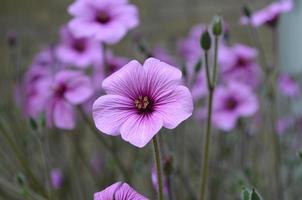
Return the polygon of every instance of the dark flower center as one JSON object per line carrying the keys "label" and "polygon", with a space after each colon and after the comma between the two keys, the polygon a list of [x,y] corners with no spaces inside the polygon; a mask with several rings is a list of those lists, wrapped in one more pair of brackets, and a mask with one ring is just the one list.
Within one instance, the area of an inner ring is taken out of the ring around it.
{"label": "dark flower center", "polygon": [[237,107],[238,103],[238,101],[237,100],[233,98],[230,98],[227,100],[225,105],[227,110],[233,110]]}
{"label": "dark flower center", "polygon": [[241,68],[246,66],[249,62],[247,59],[240,57],[239,57],[237,61],[236,65]]}
{"label": "dark flower center", "polygon": [[153,111],[153,101],[147,96],[139,96],[134,102],[136,108],[139,112],[140,113],[149,113]]}
{"label": "dark flower center", "polygon": [[110,75],[116,71],[117,71],[118,67],[118,65],[116,63],[112,62],[111,62],[109,63],[108,63],[107,68],[106,72],[107,70],[107,75]]}
{"label": "dark flower center", "polygon": [[55,96],[60,98],[64,96],[64,95],[67,90],[67,85],[65,84],[61,84],[56,87],[54,92]]}
{"label": "dark flower center", "polygon": [[73,49],[80,53],[84,52],[86,48],[86,43],[84,39],[78,39],[74,41],[72,45]]}
{"label": "dark flower center", "polygon": [[104,11],[100,11],[102,12],[99,12],[96,18],[96,21],[102,24],[107,24],[111,19],[110,15],[106,12]]}
{"label": "dark flower center", "polygon": [[275,16],[271,19],[266,22],[267,25],[273,28],[274,26],[275,28],[279,20],[279,16],[277,15]]}

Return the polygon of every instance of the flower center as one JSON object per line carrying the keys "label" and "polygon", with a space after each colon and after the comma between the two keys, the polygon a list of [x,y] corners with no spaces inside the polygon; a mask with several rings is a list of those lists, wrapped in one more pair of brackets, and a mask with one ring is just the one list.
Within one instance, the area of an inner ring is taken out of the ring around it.
{"label": "flower center", "polygon": [[237,100],[236,100],[233,98],[229,98],[226,102],[226,106],[227,110],[233,110],[237,107],[238,103]]}
{"label": "flower center", "polygon": [[55,86],[55,90],[54,93],[56,97],[60,97],[60,98],[64,96],[64,95],[67,90],[67,85],[65,84],[62,84],[58,85],[56,88]]}
{"label": "flower center", "polygon": [[77,39],[79,40],[75,40],[73,43],[73,47],[76,51],[80,53],[85,51],[86,47],[86,44],[84,40],[82,39]]}
{"label": "flower center", "polygon": [[240,57],[241,58],[238,58],[237,62],[237,66],[241,68],[246,66],[248,64],[248,60]]}
{"label": "flower center", "polygon": [[139,96],[134,102],[135,106],[139,112],[151,112],[152,110],[152,102],[149,98],[148,96]]}
{"label": "flower center", "polygon": [[110,15],[106,12],[103,11],[99,12],[99,13],[96,18],[96,21],[102,24],[104,24],[108,23],[111,19]]}

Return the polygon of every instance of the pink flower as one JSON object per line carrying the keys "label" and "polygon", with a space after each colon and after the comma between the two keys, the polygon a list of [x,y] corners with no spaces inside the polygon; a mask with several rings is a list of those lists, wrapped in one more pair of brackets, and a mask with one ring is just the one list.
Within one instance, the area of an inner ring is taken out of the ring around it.
{"label": "pink flower", "polygon": [[280,0],[282,1],[272,3],[267,7],[252,14],[253,15],[249,18],[243,15],[240,19],[241,24],[245,25],[250,24],[255,27],[258,27],[263,25],[266,24],[272,27],[275,27],[279,20],[279,16],[283,13],[290,12],[293,8],[293,1],[291,0]]}
{"label": "pink flower", "polygon": [[281,74],[278,80],[278,85],[279,89],[282,94],[282,95],[290,97],[297,97],[300,93],[300,89],[299,85],[290,75],[286,74]]}
{"label": "pink flower", "polygon": [[96,126],[100,131],[113,136],[121,135],[122,139],[129,142],[133,145],[139,147],[144,147],[163,126],[169,129],[173,129],[184,120],[191,116],[193,108],[192,98],[188,89],[180,84],[182,75],[180,70],[165,63],[153,58],[148,58],[143,65],[134,60],[130,62],[121,69],[104,80],[102,86],[107,93],[107,95],[102,96],[95,101],[93,107],[93,118]]}
{"label": "pink flower", "polygon": [[63,63],[74,66],[84,68],[102,61],[102,49],[100,45],[93,38],[85,37],[75,37],[73,33],[67,28],[69,27],[62,27],[60,32],[61,38],[61,43],[57,46],[56,53],[57,56],[59,60]]}
{"label": "pink flower", "polygon": [[128,4],[128,0],[76,0],[68,9],[69,13],[75,18],[69,22],[69,26],[72,31],[76,36],[81,37],[87,37],[94,36],[97,40],[105,43],[112,44],[119,42],[126,34],[128,30],[135,28],[139,24],[138,11],[135,5]]}
{"label": "pink flower", "polygon": [[138,193],[131,187],[126,183],[118,182],[114,184],[101,191],[94,194],[94,200],[147,200],[149,199],[145,197]]}
{"label": "pink flower", "polygon": [[49,82],[51,71],[55,64],[55,62],[50,49],[45,49],[39,53],[34,59],[29,70],[26,73],[20,87],[21,97],[21,103],[24,111],[26,115],[34,118],[38,116],[44,109],[47,102],[47,93],[44,89]]}
{"label": "pink flower", "polygon": [[64,70],[57,73],[52,81],[51,86],[44,89],[49,91],[50,89],[51,93],[48,99],[47,110],[46,109],[47,122],[49,126],[53,125],[58,128],[65,129],[69,130],[75,128],[75,119],[74,106],[78,105],[85,102],[93,93],[92,85],[91,80],[80,72],[68,70]]}
{"label": "pink flower", "polygon": [[183,57],[186,63],[187,64],[191,65],[195,65],[198,61],[202,55],[202,53],[200,45],[200,39],[201,35],[205,29],[205,26],[201,24],[202,25],[197,25],[193,27],[186,38],[182,39],[178,42],[178,51],[181,57],[182,56]]}
{"label": "pink flower", "polygon": [[277,122],[276,129],[277,133],[280,135],[284,134],[287,130],[293,126],[295,122],[295,120],[293,116],[287,116],[279,118]]}
{"label": "pink flower", "polygon": [[213,105],[213,122],[216,127],[220,129],[225,131],[229,131],[235,127],[237,120],[241,117],[248,117],[253,115],[257,112],[258,108],[258,101],[256,96],[252,92],[250,88],[243,84],[239,82],[229,82],[227,86],[219,86],[215,91]]}
{"label": "pink flower", "polygon": [[177,65],[177,63],[173,57],[169,54],[167,50],[158,45],[153,48],[152,53],[153,57],[154,57],[170,65],[175,66]]}
{"label": "pink flower", "polygon": [[51,185],[55,190],[56,188],[56,190],[61,188],[63,186],[64,182],[64,178],[63,174],[61,170],[57,168],[53,168],[55,169],[52,169],[50,175],[51,181]]}
{"label": "pink flower", "polygon": [[236,45],[229,47],[225,45],[221,45],[219,52],[219,58],[218,58],[220,66],[222,79],[226,82],[231,81],[239,81],[248,85],[254,88],[259,84],[261,77],[261,71],[260,67],[257,62],[257,57],[258,53],[257,50],[248,46],[240,44],[236,44]]}

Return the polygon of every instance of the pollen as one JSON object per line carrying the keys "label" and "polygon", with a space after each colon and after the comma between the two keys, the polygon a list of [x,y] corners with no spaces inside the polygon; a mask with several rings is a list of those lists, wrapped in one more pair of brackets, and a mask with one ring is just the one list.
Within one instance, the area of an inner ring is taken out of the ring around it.
{"label": "pollen", "polygon": [[146,110],[148,107],[150,103],[149,98],[146,96],[142,97],[144,96],[139,96],[138,99],[135,100],[135,105],[138,110]]}

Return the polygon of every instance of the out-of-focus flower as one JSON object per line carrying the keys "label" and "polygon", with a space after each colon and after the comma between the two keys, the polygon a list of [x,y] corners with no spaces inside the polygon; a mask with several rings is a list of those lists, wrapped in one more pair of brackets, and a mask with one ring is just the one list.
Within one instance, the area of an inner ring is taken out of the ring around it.
{"label": "out-of-focus flower", "polygon": [[284,116],[286,117],[282,117],[278,119],[276,127],[276,130],[279,135],[284,134],[286,130],[287,130],[294,125],[295,122],[294,117],[290,116]]}
{"label": "out-of-focus flower", "polygon": [[114,184],[101,191],[94,194],[94,200],[148,200],[148,199],[137,192],[130,186],[126,183],[118,182]]}
{"label": "out-of-focus flower", "polygon": [[282,95],[289,97],[297,97],[300,93],[300,89],[299,85],[290,75],[286,74],[283,74],[279,76],[278,82],[278,86],[280,91]]}
{"label": "out-of-focus flower", "polygon": [[64,183],[64,177],[62,172],[59,168],[56,168],[52,169],[50,173],[51,183],[52,188],[56,189],[57,190],[61,188],[62,188],[62,187]]}
{"label": "out-of-focus flower", "polygon": [[240,44],[236,44],[236,45],[229,47],[225,45],[221,45],[219,55],[218,61],[220,65],[221,77],[224,82],[233,81],[239,81],[244,83],[254,88],[258,85],[261,79],[261,71],[260,67],[257,63],[257,57],[258,53],[257,50],[248,46]]}
{"label": "out-of-focus flower", "polygon": [[193,27],[186,38],[182,39],[178,42],[178,49],[179,55],[183,57],[187,65],[195,65],[198,61],[202,55],[202,53],[200,45],[200,39],[201,35],[205,29],[205,26],[201,24],[202,25],[197,25]]}
{"label": "out-of-focus flower", "polygon": [[56,49],[56,55],[59,60],[63,63],[77,67],[85,68],[91,65],[93,65],[102,61],[102,49],[99,43],[94,40],[93,38],[89,37],[75,37],[73,33],[70,31],[68,27],[62,27],[60,31],[61,41],[58,45]]}
{"label": "out-of-focus flower", "polygon": [[69,130],[74,128],[75,124],[75,119],[74,106],[83,103],[90,98],[93,93],[93,89],[92,84],[90,78],[77,71],[65,70],[58,72],[54,77],[50,85],[44,90],[50,90],[51,92],[48,100],[46,113],[47,121],[48,126],[54,126],[58,128],[65,129]]}
{"label": "out-of-focus flower", "polygon": [[229,82],[227,86],[219,86],[215,91],[213,105],[213,122],[216,127],[220,129],[225,131],[229,131],[235,127],[237,120],[241,117],[248,117],[253,115],[257,112],[258,108],[258,101],[255,95],[249,87],[239,82]]}
{"label": "out-of-focus flower", "polygon": [[256,12],[251,15],[251,17],[243,16],[240,19],[241,24],[246,25],[250,24],[253,26],[257,27],[261,26],[265,24],[274,27],[276,26],[279,20],[279,16],[283,13],[290,12],[293,8],[293,1],[291,0],[280,0],[282,1],[275,2],[271,4],[265,8]]}
{"label": "out-of-focus flower", "polygon": [[127,0],[76,0],[73,4],[69,6],[68,11],[75,18],[70,21],[69,26],[72,31],[76,36],[81,37],[90,37],[92,36],[98,40],[105,43],[112,44],[119,42],[126,34],[128,30],[135,28],[139,22],[138,11],[136,6],[129,4]]}
{"label": "out-of-focus flower", "polygon": [[93,117],[96,127],[104,133],[115,136],[120,135],[124,140],[129,142],[133,145],[139,147],[144,147],[163,126],[170,129],[174,128],[180,123],[191,116],[193,108],[192,97],[188,89],[180,84],[182,75],[180,70],[154,58],[148,58],[143,65],[134,60],[130,62],[122,68],[104,80],[102,86],[107,93],[107,95],[102,96],[96,100],[93,106]]}
{"label": "out-of-focus flower", "polygon": [[26,115],[34,118],[38,116],[42,112],[45,107],[47,100],[48,95],[48,91],[43,89],[48,85],[52,70],[56,65],[52,53],[51,49],[45,49],[36,55],[29,69],[26,73],[20,87],[20,92],[22,92],[21,99],[21,103],[24,111]]}
{"label": "out-of-focus flower", "polygon": [[152,49],[152,53],[153,57],[154,57],[168,64],[173,66],[177,66],[178,65],[174,58],[169,54],[167,50],[158,45],[156,46]]}

